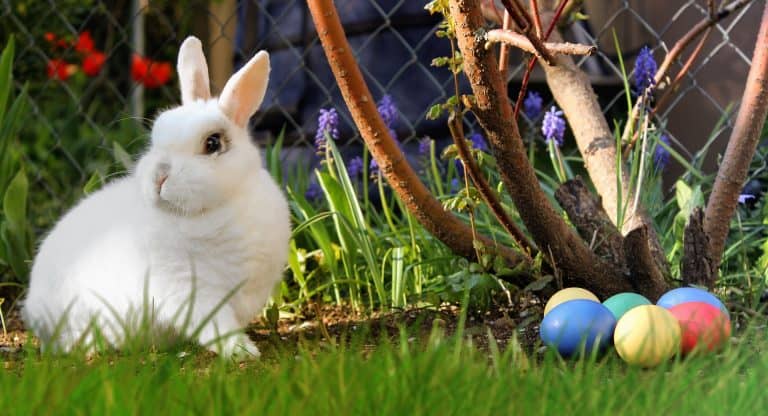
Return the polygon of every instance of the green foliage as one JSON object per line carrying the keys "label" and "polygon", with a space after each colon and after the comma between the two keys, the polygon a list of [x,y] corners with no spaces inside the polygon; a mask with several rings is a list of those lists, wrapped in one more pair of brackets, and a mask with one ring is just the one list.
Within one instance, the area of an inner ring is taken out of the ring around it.
{"label": "green foliage", "polygon": [[22,282],[27,279],[29,270],[28,263],[32,253],[32,233],[27,216],[27,203],[29,186],[25,170],[17,155],[10,147],[11,143],[17,140],[19,118],[26,110],[26,86],[20,95],[13,100],[10,108],[7,107],[13,84],[12,68],[15,40],[11,38],[0,56],[0,195],[2,195],[2,212],[0,216],[0,266],[7,265],[13,274],[13,280]]}

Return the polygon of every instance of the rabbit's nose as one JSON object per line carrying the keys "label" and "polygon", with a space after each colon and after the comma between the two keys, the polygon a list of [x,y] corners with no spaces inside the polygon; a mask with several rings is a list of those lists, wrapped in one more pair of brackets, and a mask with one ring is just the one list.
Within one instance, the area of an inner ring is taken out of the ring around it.
{"label": "rabbit's nose", "polygon": [[158,192],[167,179],[169,175],[170,169],[170,164],[165,162],[158,163],[157,169],[155,175],[155,181]]}

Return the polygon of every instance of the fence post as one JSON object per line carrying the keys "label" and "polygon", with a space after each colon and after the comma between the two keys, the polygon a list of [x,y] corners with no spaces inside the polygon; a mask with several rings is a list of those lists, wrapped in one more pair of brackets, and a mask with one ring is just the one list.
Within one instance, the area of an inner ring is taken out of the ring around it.
{"label": "fence post", "polygon": [[217,95],[233,72],[234,42],[236,26],[237,26],[237,6],[235,0],[214,0],[209,3],[209,11],[210,11],[208,36],[209,54],[209,62],[211,82],[211,90],[212,94]]}

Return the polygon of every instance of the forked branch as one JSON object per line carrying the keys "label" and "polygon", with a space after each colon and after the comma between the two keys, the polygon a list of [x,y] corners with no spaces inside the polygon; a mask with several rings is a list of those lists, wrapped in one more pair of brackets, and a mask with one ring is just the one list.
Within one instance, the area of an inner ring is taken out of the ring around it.
{"label": "forked branch", "polygon": [[[457,217],[444,209],[440,202],[434,197],[420,180],[391,136],[376,108],[376,104],[364,80],[343,30],[339,17],[332,0],[308,0],[308,5],[327,59],[343,97],[361,135],[387,181],[409,211],[422,225],[429,232],[458,254],[472,259],[476,255],[473,245],[472,230]],[[478,237],[488,247],[495,247],[498,253],[514,264],[530,264],[526,257],[515,251],[500,245],[486,237]]]}

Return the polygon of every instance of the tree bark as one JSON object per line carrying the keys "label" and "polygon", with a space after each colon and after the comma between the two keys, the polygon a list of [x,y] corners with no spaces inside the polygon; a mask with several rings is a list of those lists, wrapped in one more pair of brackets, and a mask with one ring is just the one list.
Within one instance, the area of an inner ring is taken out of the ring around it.
{"label": "tree bark", "polygon": [[704,229],[710,240],[710,255],[715,267],[719,266],[733,215],[737,207],[739,195],[747,176],[750,163],[754,155],[768,111],[768,2],[764,7],[763,15],[741,104],[723,159],[718,171],[706,209],[704,220]]}
{"label": "tree bark", "polygon": [[598,296],[608,296],[632,288],[615,267],[596,256],[563,220],[553,208],[540,188],[538,180],[528,160],[520,134],[505,92],[504,84],[499,73],[493,51],[485,49],[483,36],[479,32],[483,24],[483,18],[480,13],[478,2],[471,0],[450,0],[450,18],[454,19],[457,41],[463,57],[464,71],[470,82],[475,100],[472,110],[485,131],[504,183],[524,222],[542,252],[551,254],[551,260],[562,273],[565,282],[595,291]]}
{"label": "tree bark", "polygon": [[681,275],[684,286],[692,284],[704,286],[712,289],[716,280],[716,270],[713,266],[709,252],[710,243],[703,226],[704,216],[703,210],[698,206],[692,213],[684,232],[683,245],[683,257],[681,261]]}
{"label": "tree bark", "polygon": [[[666,278],[669,273],[669,266],[651,220],[640,205],[635,213],[631,208],[635,195],[635,191],[629,188],[629,175],[622,161],[618,170],[616,160],[620,156],[616,147],[614,137],[603,114],[587,75],[576,65],[570,56],[560,55],[555,57],[556,66],[541,65],[545,72],[548,86],[554,97],[566,116],[585,164],[589,176],[611,220],[624,235],[637,228],[645,227],[650,246],[652,262],[646,266],[658,269],[652,276],[662,276]],[[541,14],[545,25],[553,19],[552,11],[546,11]],[[550,39],[554,42],[563,42],[559,31],[553,31]],[[624,207],[620,225],[619,206]],[[620,187],[617,187],[617,178],[620,178]]]}
{"label": "tree bark", "polygon": [[[381,172],[411,214],[421,223],[424,228],[458,254],[470,258],[476,258],[476,253],[473,245],[472,230],[457,217],[444,209],[440,202],[431,194],[412,168],[388,131],[376,108],[375,102],[364,80],[345,35],[332,0],[308,0],[308,5],[327,59],[344,99],[360,133],[372,155],[378,164]],[[485,237],[478,236],[485,246],[491,248],[495,247],[498,253],[513,264],[530,264],[524,256]],[[526,272],[523,281],[531,277]]]}

